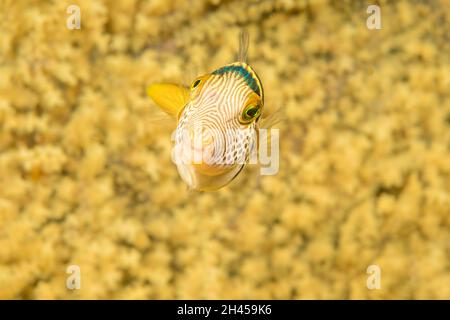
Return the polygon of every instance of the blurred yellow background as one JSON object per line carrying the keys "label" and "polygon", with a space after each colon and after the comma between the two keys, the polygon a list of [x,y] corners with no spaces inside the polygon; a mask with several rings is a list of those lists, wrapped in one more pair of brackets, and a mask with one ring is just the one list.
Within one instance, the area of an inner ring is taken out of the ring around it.
{"label": "blurred yellow background", "polygon": [[[366,26],[368,1],[284,0],[264,1],[218,0],[50,1],[0,0],[0,298],[39,299],[49,298],[184,299],[242,298],[311,299],[450,298],[450,0],[420,1],[380,1],[382,30],[369,30]],[[155,81],[167,81],[188,84],[197,76],[236,60],[239,33],[244,27],[250,35],[249,61],[261,77],[269,110],[284,107],[286,118],[280,125],[280,172],[275,176],[260,176],[255,168],[246,169],[229,187],[213,193],[197,193],[187,190],[171,160],[171,135],[175,124],[160,119],[162,114],[145,95],[145,86]],[[78,265],[81,271],[81,290],[66,289],[67,266]],[[366,285],[368,266],[377,264],[381,271],[381,289],[369,290]],[[70,3],[81,8],[81,30],[69,30],[66,25]]]}

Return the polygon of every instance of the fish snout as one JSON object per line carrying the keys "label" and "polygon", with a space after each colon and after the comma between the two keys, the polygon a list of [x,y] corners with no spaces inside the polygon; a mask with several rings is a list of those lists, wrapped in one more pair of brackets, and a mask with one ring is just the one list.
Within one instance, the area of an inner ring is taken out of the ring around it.
{"label": "fish snout", "polygon": [[224,169],[223,158],[224,150],[223,141],[220,140],[220,133],[210,129],[198,130],[199,128],[191,127],[186,130],[176,147],[177,153],[177,158],[181,164],[191,167],[196,172],[209,176],[214,176],[223,173]]}
{"label": "fish snout", "polygon": [[212,145],[213,145],[214,141],[213,135],[207,131],[203,131],[199,132],[193,128],[189,128],[189,138],[187,142],[190,146],[191,150],[198,152],[202,152],[207,149]]}
{"label": "fish snout", "polygon": [[214,140],[212,133],[206,130],[199,130],[195,127],[191,127],[183,130],[179,136],[182,137],[176,141],[176,150],[177,159],[186,165],[204,165],[213,163],[215,151]]}

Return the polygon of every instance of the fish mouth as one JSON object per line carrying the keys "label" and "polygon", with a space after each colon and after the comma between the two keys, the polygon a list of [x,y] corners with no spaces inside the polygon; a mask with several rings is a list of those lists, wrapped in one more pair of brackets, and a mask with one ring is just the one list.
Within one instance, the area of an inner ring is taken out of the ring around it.
{"label": "fish mouth", "polygon": [[195,165],[183,164],[177,164],[177,169],[179,174],[183,181],[187,184],[190,189],[198,191],[215,191],[223,187],[233,180],[241,170],[243,167],[243,165],[226,168],[219,173],[214,175],[208,174],[199,169],[199,167]]}
{"label": "fish mouth", "polygon": [[200,165],[213,164],[214,151],[212,148],[204,147],[185,146],[181,146],[178,150],[176,154],[177,156],[177,160],[182,163],[188,165],[192,165],[196,164]]}
{"label": "fish mouth", "polygon": [[[213,176],[219,175],[231,167],[228,165],[224,165],[220,159],[216,154],[214,144],[212,143],[200,146],[195,145],[191,143],[180,143],[175,150],[175,161],[179,166],[191,167],[189,171],[193,170],[197,173],[204,175]],[[186,180],[190,180],[192,179],[187,177],[193,174],[192,173],[186,174]],[[182,171],[186,171],[188,169],[182,169]]]}
{"label": "fish mouth", "polygon": [[192,160],[187,163],[183,164],[191,167],[191,170],[198,174],[209,176],[216,176],[222,174],[226,171],[230,169],[230,165],[225,165],[211,157],[210,153],[205,153],[204,150],[198,149],[191,150],[193,155]]}
{"label": "fish mouth", "polygon": [[175,163],[180,176],[189,187],[191,189],[201,191],[213,191],[221,188],[230,181],[229,175],[236,170],[236,165],[223,163],[223,152],[217,149],[213,139],[202,139],[201,143],[195,144],[192,139],[186,138],[175,143]]}
{"label": "fish mouth", "polygon": [[234,166],[224,165],[215,159],[214,146],[213,144],[199,147],[191,144],[181,144],[177,152],[178,161],[176,163],[179,174],[181,177],[191,189],[203,191],[210,190],[214,190],[219,188],[223,185],[221,181],[224,179],[220,178],[228,173]]}

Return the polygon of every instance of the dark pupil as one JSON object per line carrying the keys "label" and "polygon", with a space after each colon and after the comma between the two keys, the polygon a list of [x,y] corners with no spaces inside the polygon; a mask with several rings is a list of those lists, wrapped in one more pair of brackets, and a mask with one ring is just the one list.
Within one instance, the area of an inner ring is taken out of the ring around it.
{"label": "dark pupil", "polygon": [[248,109],[246,113],[248,115],[246,116],[253,117],[256,115],[256,114],[258,110],[258,108],[257,107],[253,107],[253,108]]}
{"label": "dark pupil", "polygon": [[201,80],[196,80],[193,85],[194,88],[198,86],[200,84]]}

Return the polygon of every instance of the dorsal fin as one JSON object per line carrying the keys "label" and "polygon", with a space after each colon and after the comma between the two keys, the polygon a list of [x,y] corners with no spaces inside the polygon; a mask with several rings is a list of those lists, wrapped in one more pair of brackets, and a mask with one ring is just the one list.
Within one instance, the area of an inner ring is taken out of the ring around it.
{"label": "dorsal fin", "polygon": [[241,62],[246,63],[247,61],[247,56],[249,45],[249,36],[247,32],[243,31],[241,31],[239,37],[239,42],[238,61]]}
{"label": "dorsal fin", "polygon": [[230,73],[234,73],[239,75],[248,85],[253,91],[261,97],[261,101],[264,101],[262,84],[259,78],[254,70],[247,62],[247,56],[249,45],[249,34],[245,31],[241,31],[239,35],[239,42],[238,61],[224,66],[212,72],[212,74],[216,75],[220,75]]}

